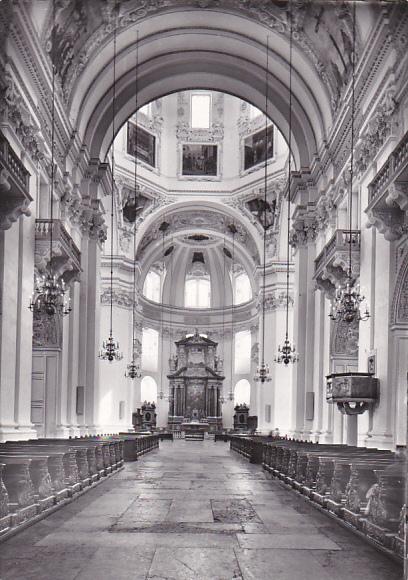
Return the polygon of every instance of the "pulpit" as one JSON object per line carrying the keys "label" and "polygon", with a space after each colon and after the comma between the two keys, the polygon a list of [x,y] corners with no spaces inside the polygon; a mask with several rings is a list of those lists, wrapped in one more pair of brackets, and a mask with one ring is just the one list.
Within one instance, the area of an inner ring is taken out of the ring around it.
{"label": "pulpit", "polygon": [[222,383],[224,379],[221,359],[216,355],[217,343],[199,334],[197,329],[194,334],[175,342],[177,351],[176,356],[170,360],[170,372],[167,376],[169,380],[170,406],[168,423],[170,429],[180,429],[181,425],[192,421],[207,424],[208,431],[215,431],[222,428],[222,414],[221,403]]}

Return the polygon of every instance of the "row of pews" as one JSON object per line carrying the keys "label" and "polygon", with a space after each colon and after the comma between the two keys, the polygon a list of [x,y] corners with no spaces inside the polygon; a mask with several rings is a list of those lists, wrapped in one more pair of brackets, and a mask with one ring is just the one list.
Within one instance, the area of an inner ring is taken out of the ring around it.
{"label": "row of pews", "polygon": [[119,433],[120,436],[123,442],[124,461],[135,461],[145,454],[159,447],[160,434],[156,434],[144,435],[128,433]]}
{"label": "row of pews", "polygon": [[230,443],[231,449],[238,452],[254,463],[261,463],[266,471],[297,491],[304,496],[377,544],[401,558],[404,558],[404,543],[406,508],[404,504],[405,496],[405,480],[406,468],[405,453],[377,449],[328,444],[319,444],[311,442],[269,438],[232,436]]}
{"label": "row of pews", "polygon": [[[120,436],[97,436],[68,439],[40,439],[25,441],[11,441],[0,444],[0,538],[4,539],[29,524],[40,519],[73,499],[122,467],[126,459],[124,451],[126,443],[125,438]],[[136,458],[158,446],[158,436],[151,435],[131,439],[131,444],[127,447],[135,449]]]}

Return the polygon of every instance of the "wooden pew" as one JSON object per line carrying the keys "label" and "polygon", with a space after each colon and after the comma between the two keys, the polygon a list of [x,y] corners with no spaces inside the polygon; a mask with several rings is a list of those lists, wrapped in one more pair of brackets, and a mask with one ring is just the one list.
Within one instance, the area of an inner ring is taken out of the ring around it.
{"label": "wooden pew", "polygon": [[0,535],[9,530],[11,526],[11,517],[9,511],[9,498],[7,490],[3,480],[3,475],[6,465],[0,462]]}
{"label": "wooden pew", "polygon": [[4,455],[1,456],[1,463],[5,465],[3,473],[3,481],[7,491],[8,497],[8,505],[11,526],[15,526],[35,517],[38,512],[38,506],[36,501],[34,488],[30,474],[30,470],[31,458],[25,455]]}
{"label": "wooden pew", "polygon": [[[71,463],[70,459],[67,455],[72,452],[58,451],[53,447],[42,445],[33,445],[28,442],[10,442],[0,445],[0,453],[22,454],[26,454],[31,457],[39,455],[46,455],[48,458],[47,464],[53,493],[56,503],[69,496],[69,486],[71,483],[71,478],[66,477],[64,465],[64,459],[67,466],[68,471]],[[74,459],[76,468],[76,462],[74,457]]]}
{"label": "wooden pew", "polygon": [[[391,451],[342,445],[320,444],[284,439],[264,443],[262,460],[263,468],[303,494],[311,501],[317,504],[382,546],[398,555],[402,558],[404,553],[404,539],[403,532],[405,520],[404,495],[405,481],[404,460],[397,457]],[[245,448],[244,444],[236,442],[231,447],[242,453]]]}

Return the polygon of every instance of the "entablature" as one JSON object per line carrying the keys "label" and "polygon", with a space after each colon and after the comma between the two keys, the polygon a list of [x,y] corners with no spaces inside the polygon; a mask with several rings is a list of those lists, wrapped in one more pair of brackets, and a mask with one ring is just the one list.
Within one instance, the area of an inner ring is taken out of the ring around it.
{"label": "entablature", "polygon": [[408,207],[408,131],[403,137],[368,187],[368,205],[365,211],[369,220],[368,227],[376,227],[384,236],[386,240],[391,241],[399,239],[408,229],[407,217]]}
{"label": "entablature", "polygon": [[317,287],[330,297],[334,294],[336,287],[343,284],[349,272],[350,256],[351,258],[351,275],[353,279],[358,278],[360,270],[360,230],[351,230],[337,229],[332,237],[315,260],[315,270],[313,278],[316,281]]}
{"label": "entablature", "polygon": [[81,253],[68,233],[60,219],[37,219],[35,225],[35,265],[38,271],[45,271],[48,266],[58,277],[62,277],[67,284],[78,279],[81,271]]}
{"label": "entablature", "polygon": [[29,193],[29,182],[30,174],[16,154],[8,141],[0,130],[0,229],[6,230],[10,228],[13,222],[16,222],[21,215],[30,215],[30,211],[28,207],[33,200]]}

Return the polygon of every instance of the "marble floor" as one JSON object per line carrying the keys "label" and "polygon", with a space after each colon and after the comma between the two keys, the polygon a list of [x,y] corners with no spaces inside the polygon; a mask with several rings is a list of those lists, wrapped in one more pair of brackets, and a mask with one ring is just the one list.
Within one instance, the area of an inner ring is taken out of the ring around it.
{"label": "marble floor", "polygon": [[124,469],[72,503],[0,545],[0,580],[291,580],[399,580],[403,574],[401,568],[351,533],[267,476],[258,465],[251,465],[230,450],[228,444],[214,441],[192,442],[178,440],[161,442],[160,448],[135,463],[128,463]]}

